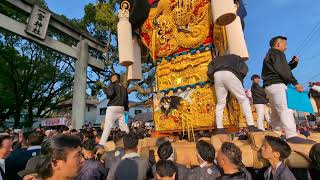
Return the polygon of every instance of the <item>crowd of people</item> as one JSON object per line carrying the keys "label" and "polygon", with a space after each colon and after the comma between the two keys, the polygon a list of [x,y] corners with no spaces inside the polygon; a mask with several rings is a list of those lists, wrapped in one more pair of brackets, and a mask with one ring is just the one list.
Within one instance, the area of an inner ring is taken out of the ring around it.
{"label": "crowd of people", "polygon": [[[0,136],[0,180],[104,180],[145,180],[149,179],[166,180],[205,180],[209,179],[226,180],[249,180],[254,179],[277,180],[284,180],[305,179],[316,180],[320,179],[320,144],[318,143],[313,145],[309,154],[302,149],[292,149],[283,138],[271,136],[266,136],[263,144],[261,148],[261,157],[269,162],[269,167],[264,169],[256,170],[245,167],[243,163],[243,155],[239,147],[231,142],[223,142],[220,149],[215,149],[212,144],[204,140],[198,140],[196,143],[196,155],[199,165],[190,167],[176,162],[177,156],[176,150],[172,145],[172,141],[166,137],[157,138],[157,155],[160,159],[156,162],[155,154],[151,149],[148,157],[141,156],[138,152],[138,145],[139,137],[135,132],[131,131],[128,133],[121,131],[112,132],[112,139],[115,145],[115,149],[111,151],[105,151],[105,148],[99,144],[102,134],[102,130],[93,128],[78,131],[73,129],[69,130],[65,127],[62,130],[56,131],[37,129],[29,133],[21,133],[17,134],[13,133],[2,132]],[[299,153],[311,163],[310,169],[302,171],[292,170],[286,165],[285,161],[293,151]]]}
{"label": "crowd of people", "polygon": [[[254,108],[256,109],[257,115],[257,127],[255,126],[251,107],[249,100],[246,95],[243,85],[243,81],[248,72],[248,67],[243,58],[235,54],[231,54],[215,57],[210,63],[208,69],[208,75],[210,82],[214,84],[217,101],[216,107],[215,118],[217,128],[216,130],[216,134],[228,134],[223,125],[223,113],[226,105],[228,93],[231,93],[237,100],[240,105],[247,123],[248,130],[251,132],[265,131],[263,120],[265,119],[275,132],[285,131],[284,135],[287,142],[298,144],[311,144],[316,143],[311,140],[299,137],[297,132],[295,119],[293,110],[289,108],[287,93],[288,86],[294,86],[295,90],[299,92],[304,92],[304,88],[293,75],[292,70],[298,66],[299,58],[298,56],[293,56],[290,62],[287,62],[285,52],[287,49],[287,38],[283,36],[276,36],[270,40],[269,45],[270,47],[264,58],[261,76],[255,74],[251,77],[252,83],[251,89]],[[271,116],[269,116],[267,108],[271,108]],[[263,79],[263,86],[260,86],[260,79]],[[316,87],[313,83],[311,88],[315,89]]]}
{"label": "crowd of people", "polygon": [[[103,131],[87,125],[80,130],[70,129],[64,126],[58,130],[46,130],[39,128],[31,132],[20,132],[10,131],[2,132],[0,136],[0,180],[106,180],[145,180],[149,179],[168,180],[174,179],[189,180],[205,180],[209,179],[226,180],[249,180],[254,179],[277,180],[309,179],[320,180],[320,144],[298,136],[297,128],[292,111],[288,108],[286,96],[287,84],[295,85],[296,90],[302,92],[303,88],[294,77],[291,70],[297,66],[299,59],[295,56],[288,64],[285,55],[287,37],[278,36],[270,40],[270,48],[264,60],[262,72],[263,87],[259,86],[260,76],[256,75],[252,76],[253,86],[252,84],[253,103],[258,115],[258,123],[257,128],[254,124],[250,102],[246,96],[242,83],[248,71],[246,64],[241,57],[233,54],[215,57],[209,65],[208,75],[210,80],[214,84],[217,100],[215,115],[216,129],[215,134],[228,134],[223,125],[223,112],[226,105],[226,99],[229,92],[237,98],[247,122],[247,128],[242,130],[237,134],[240,140],[245,140],[248,132],[257,132],[264,131],[263,120],[267,120],[273,130],[282,132],[283,137],[266,136],[261,149],[261,157],[269,162],[269,168],[260,170],[247,169],[242,162],[243,155],[240,148],[231,142],[223,142],[220,149],[215,149],[212,144],[202,140],[196,142],[196,154],[199,166],[191,167],[176,163],[177,154],[170,141],[164,137],[157,140],[157,154],[160,159],[156,162],[154,153],[150,150],[148,159],[138,153],[138,141],[146,136],[147,132],[135,127],[131,131],[125,121],[125,113],[128,109],[128,97],[127,90],[120,82],[120,74],[112,74],[111,83],[108,87],[102,87],[109,100]],[[293,171],[284,163],[293,150],[298,153],[312,163],[311,170]],[[287,143],[298,144],[313,144],[309,154],[300,149],[292,149]],[[105,144],[111,136],[116,148],[112,151],[105,151]],[[266,113],[266,106],[269,102],[272,113],[270,118]],[[299,132],[308,137],[308,129],[301,127]],[[111,131],[115,123],[119,125],[119,130]]]}

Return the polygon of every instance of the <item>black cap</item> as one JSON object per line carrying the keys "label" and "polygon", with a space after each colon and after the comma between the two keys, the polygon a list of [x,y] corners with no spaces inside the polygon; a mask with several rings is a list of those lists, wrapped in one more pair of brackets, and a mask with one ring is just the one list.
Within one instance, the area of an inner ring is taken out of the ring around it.
{"label": "black cap", "polygon": [[261,79],[259,75],[255,74],[251,76],[251,80],[253,80],[257,78]]}
{"label": "black cap", "polygon": [[37,173],[37,170],[41,165],[42,164],[46,161],[49,160],[43,155],[40,155],[33,157],[31,159],[30,158],[26,165],[25,170],[23,170],[17,173],[19,176],[23,178],[24,176],[32,174]]}
{"label": "black cap", "polygon": [[286,40],[287,40],[287,37],[283,36],[275,36],[277,37],[273,37],[270,41],[269,43],[270,47],[273,47],[275,42],[279,39]]}

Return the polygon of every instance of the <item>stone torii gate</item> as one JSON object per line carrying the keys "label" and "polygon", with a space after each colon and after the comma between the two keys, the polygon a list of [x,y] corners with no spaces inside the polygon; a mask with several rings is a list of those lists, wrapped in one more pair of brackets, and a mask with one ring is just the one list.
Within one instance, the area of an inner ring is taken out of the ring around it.
{"label": "stone torii gate", "polygon": [[[100,52],[104,52],[105,44],[96,40],[89,35],[73,28],[56,15],[46,9],[40,7],[25,0],[4,0],[5,2],[11,5],[15,8],[28,14],[28,20],[27,24],[19,22],[5,15],[0,13],[0,27],[35,42],[67,55],[76,59],[75,66],[72,109],[72,126],[77,129],[81,128],[84,122],[85,118],[86,92],[87,70],[88,65],[97,69],[103,70],[105,65],[104,62],[92,57],[89,53],[89,47],[94,49]],[[69,36],[78,41],[79,41],[76,47],[67,45],[48,36],[47,33],[48,25]]]}

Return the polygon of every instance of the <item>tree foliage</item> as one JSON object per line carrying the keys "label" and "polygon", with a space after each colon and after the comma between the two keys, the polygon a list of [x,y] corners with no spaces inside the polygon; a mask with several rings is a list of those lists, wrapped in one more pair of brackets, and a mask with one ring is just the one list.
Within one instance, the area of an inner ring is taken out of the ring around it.
{"label": "tree foliage", "polygon": [[68,57],[46,48],[7,32],[1,32],[0,55],[0,105],[1,103],[0,111],[4,117],[13,116],[15,121],[15,127],[19,126],[21,114],[26,114],[27,126],[33,125],[32,124],[34,117],[45,117],[52,109],[56,108],[58,103],[71,97],[73,74],[72,60]]}
{"label": "tree foliage", "polygon": [[[0,121],[13,115],[15,122],[15,127],[19,126],[21,115],[25,114],[27,118],[27,126],[30,126],[35,117],[45,117],[51,110],[56,109],[59,102],[72,98],[72,85],[74,69],[74,60],[71,58],[27,40],[4,30],[0,29]],[[151,89],[154,84],[154,64],[149,60],[147,51],[142,45],[143,57],[143,66],[144,80],[137,82],[128,82],[126,78],[126,69],[120,66],[119,62],[117,44],[117,24],[118,20],[117,13],[120,3],[116,0],[98,0],[96,4],[89,3],[84,8],[85,14],[83,18],[79,19],[69,19],[63,15],[58,15],[63,20],[78,30],[83,31],[106,44],[105,52],[98,52],[94,50],[89,50],[93,55],[104,59],[106,67],[102,72],[91,68],[88,72],[87,86],[91,89],[91,96],[102,96],[101,85],[108,85],[111,74],[116,72],[122,74],[123,82],[128,88],[130,93],[136,91],[137,97],[142,101],[150,99]],[[27,14],[19,11],[6,2],[0,2],[0,12],[20,22],[26,23],[27,19]],[[69,45],[76,45],[76,40],[49,26],[48,35],[56,39]],[[44,0],[28,0],[45,8],[48,8]]]}
{"label": "tree foliage", "polygon": [[[102,84],[106,85],[109,84],[110,75],[120,69],[119,65],[119,61],[117,45],[117,23],[118,21],[117,12],[119,8],[119,2],[114,0],[110,0],[106,1],[102,0],[95,4],[89,4],[85,6],[85,15],[83,18],[83,23],[86,24],[87,30],[91,35],[100,40],[106,43],[105,59],[106,67],[105,71],[97,74],[97,81],[101,82],[103,83],[96,83],[91,85],[92,91],[94,95],[101,93],[100,89]],[[139,100],[144,101],[151,97],[152,87],[154,84],[154,76],[155,74],[154,65],[149,59],[148,52],[145,47],[141,46],[143,54],[142,55],[142,65],[144,77],[144,80],[137,82],[128,82],[126,76],[127,70],[121,72],[122,76],[122,83],[128,87],[129,92],[137,92],[136,96]]]}
{"label": "tree foliage", "polygon": [[[47,48],[20,37],[11,32],[0,29],[0,105],[0,121],[10,117],[14,117],[14,126],[18,128],[22,115],[26,121],[26,126],[31,126],[35,117],[45,117],[53,109],[55,109],[60,102],[71,98],[72,92],[72,87],[74,68],[73,59]],[[26,23],[28,15],[20,11],[15,8],[10,4],[4,1],[0,3],[0,12],[20,22]],[[50,29],[48,34],[65,43],[70,44],[74,41],[60,33]],[[48,8],[44,0],[29,0],[29,2],[36,4],[44,8]]]}

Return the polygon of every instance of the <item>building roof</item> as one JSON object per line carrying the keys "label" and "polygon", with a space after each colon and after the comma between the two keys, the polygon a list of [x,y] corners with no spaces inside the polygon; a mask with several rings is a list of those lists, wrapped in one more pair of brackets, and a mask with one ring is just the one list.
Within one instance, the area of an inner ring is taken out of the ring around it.
{"label": "building roof", "polygon": [[141,113],[136,115],[133,119],[134,120],[139,120],[143,122],[148,122],[153,120],[153,116],[152,112],[144,112],[146,113]]}
{"label": "building roof", "polygon": [[[141,102],[129,101],[129,107],[136,107],[138,106],[143,107],[147,107],[145,103],[146,102]],[[109,99],[107,98],[105,98],[103,99],[96,104],[98,105],[102,104],[106,101],[109,101]]]}
{"label": "building roof", "polygon": [[[96,105],[99,103],[98,100],[92,99],[86,99],[86,105],[98,106]],[[65,106],[72,105],[72,99],[68,99],[68,100],[62,102],[57,105],[59,106]]]}

